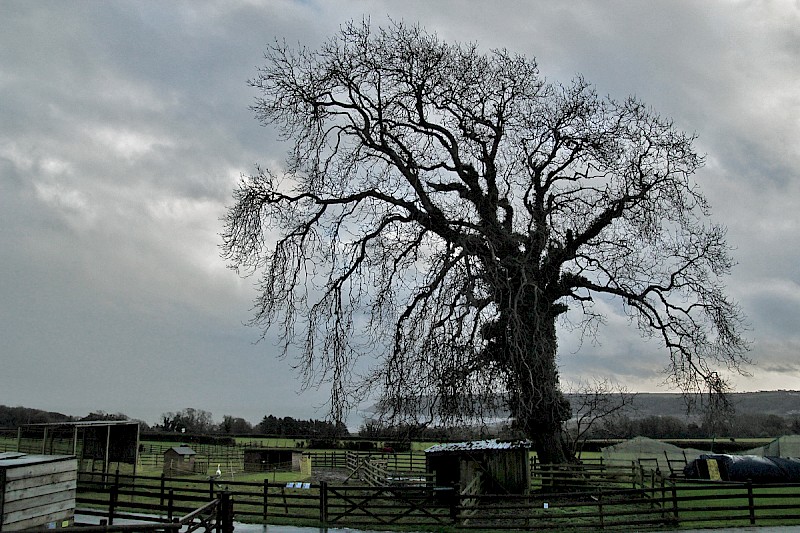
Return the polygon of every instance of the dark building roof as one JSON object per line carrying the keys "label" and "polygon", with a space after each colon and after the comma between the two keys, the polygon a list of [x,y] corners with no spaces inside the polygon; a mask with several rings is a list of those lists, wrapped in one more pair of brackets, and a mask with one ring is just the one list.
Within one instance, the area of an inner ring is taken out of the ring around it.
{"label": "dark building roof", "polygon": [[167,451],[172,451],[180,455],[196,455],[196,452],[189,447],[187,446],[174,446],[176,447],[172,447]]}
{"label": "dark building roof", "polygon": [[452,443],[441,444],[435,445],[425,450],[425,453],[447,453],[467,451],[502,450],[525,449],[531,449],[532,443],[526,440],[503,441],[496,439],[487,440]]}

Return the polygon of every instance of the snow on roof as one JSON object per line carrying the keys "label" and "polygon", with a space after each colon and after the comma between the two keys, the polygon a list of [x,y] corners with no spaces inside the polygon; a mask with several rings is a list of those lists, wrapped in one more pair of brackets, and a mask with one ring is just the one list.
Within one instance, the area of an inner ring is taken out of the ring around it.
{"label": "snow on roof", "polygon": [[525,440],[503,441],[495,439],[453,443],[448,443],[435,445],[425,450],[425,453],[435,453],[464,451],[495,450],[527,449],[532,447],[532,442]]}

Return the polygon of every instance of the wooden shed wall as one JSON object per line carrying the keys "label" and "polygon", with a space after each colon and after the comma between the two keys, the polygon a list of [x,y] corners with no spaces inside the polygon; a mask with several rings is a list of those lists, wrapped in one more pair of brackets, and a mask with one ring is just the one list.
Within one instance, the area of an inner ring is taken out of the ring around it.
{"label": "wooden shed wall", "polygon": [[528,460],[528,453],[526,449],[516,449],[514,450],[490,450],[462,451],[432,455],[427,458],[428,471],[435,474],[437,484],[448,484],[457,481],[462,488],[470,484],[479,472],[481,476],[481,489],[483,493],[500,494],[506,493],[523,494],[528,490],[530,482]]}
{"label": "wooden shed wall", "polygon": [[286,471],[299,471],[302,453],[294,450],[254,449],[256,450],[245,450],[244,455],[244,470],[247,472],[257,472],[270,471],[277,468]]}
{"label": "wooden shed wall", "polygon": [[0,532],[13,531],[45,525],[52,522],[72,521],[74,516],[77,479],[77,461],[71,458],[66,460],[46,461],[7,467],[0,469]]}
{"label": "wooden shed wall", "polygon": [[164,452],[163,473],[168,476],[176,476],[185,475],[191,473],[203,473],[205,470],[205,463],[201,464],[196,459],[196,455],[183,455],[171,449]]}
{"label": "wooden shed wall", "polygon": [[486,456],[486,463],[489,475],[484,482],[486,492],[501,494],[507,492],[517,494],[525,493],[529,486],[529,471],[527,450],[509,450],[498,453],[491,453]]}

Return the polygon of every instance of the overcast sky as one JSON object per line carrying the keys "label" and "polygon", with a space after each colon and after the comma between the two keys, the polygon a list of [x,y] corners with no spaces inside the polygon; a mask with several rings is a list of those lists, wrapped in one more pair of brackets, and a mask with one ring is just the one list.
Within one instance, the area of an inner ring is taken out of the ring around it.
{"label": "overcast sky", "polygon": [[[277,360],[269,340],[255,345],[260,332],[245,326],[255,294],[251,281],[238,278],[219,257],[221,221],[237,178],[259,164],[279,169],[288,145],[279,144],[275,130],[260,127],[249,109],[257,93],[245,84],[255,73],[267,44],[277,38],[314,47],[348,20],[369,16],[375,25],[394,19],[417,22],[449,41],[477,41],[485,50],[501,47],[536,58],[545,78],[567,82],[580,72],[603,93],[620,99],[633,93],[684,130],[698,134],[697,149],[707,155],[707,164],[695,177],[712,203],[714,220],[727,226],[737,265],[728,281],[731,295],[741,304],[752,325],[752,377],[735,379],[737,390],[800,389],[800,4],[787,1],[550,1],[320,1],[259,0],[119,2],[0,0],[0,404],[33,407],[79,416],[98,409],[157,423],[162,413],[192,407],[212,412],[217,422],[227,413],[257,423],[265,415],[324,418],[326,390],[301,394],[291,360]],[[606,375],[634,390],[669,392],[662,384],[665,355],[656,343],[644,342],[624,318],[611,315],[595,344],[562,337],[560,363],[564,380]]]}

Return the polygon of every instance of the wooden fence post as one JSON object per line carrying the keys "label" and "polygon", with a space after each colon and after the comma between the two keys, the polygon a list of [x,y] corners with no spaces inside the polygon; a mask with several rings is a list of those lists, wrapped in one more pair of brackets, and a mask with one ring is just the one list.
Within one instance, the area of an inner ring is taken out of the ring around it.
{"label": "wooden fence post", "polygon": [[328,517],[328,499],[327,482],[323,480],[320,482],[319,495],[319,519],[322,527],[325,528],[327,527]]}
{"label": "wooden fence post", "polygon": [[756,522],[755,517],[755,510],[753,490],[752,482],[749,478],[746,484],[748,496],[749,516],[751,525],[755,525]]}
{"label": "wooden fence post", "polygon": [[674,520],[676,525],[680,524],[679,523],[679,512],[677,496],[677,491],[676,484],[673,479],[671,488],[671,492],[673,508]]}
{"label": "wooden fence post", "polygon": [[603,491],[602,486],[599,489],[597,501],[598,501],[598,509],[600,524],[600,528],[604,530],[604,524],[603,501]]}
{"label": "wooden fence post", "polygon": [[232,533],[234,529],[233,522],[233,501],[230,492],[224,491],[219,494],[219,500],[217,522],[218,531],[222,533]]}
{"label": "wooden fence post", "polygon": [[170,489],[169,491],[167,507],[167,516],[169,521],[173,521],[172,520],[174,513],[174,490]]}
{"label": "wooden fence post", "polygon": [[453,486],[452,494],[450,502],[450,516],[453,524],[457,524],[458,522],[459,507],[461,504],[461,491],[460,484],[456,483]]}
{"label": "wooden fence post", "polygon": [[165,475],[162,471],[160,482],[160,502],[159,506],[163,509],[164,505],[165,495]]}
{"label": "wooden fence post", "polygon": [[118,498],[118,490],[119,492],[118,480],[111,487],[109,495],[108,523],[108,525],[113,525],[113,518],[116,511],[117,504]]}
{"label": "wooden fence post", "polygon": [[267,517],[269,514],[267,511],[269,503],[268,501],[269,487],[269,481],[265,479],[264,482],[264,523],[268,522],[267,521]]}

